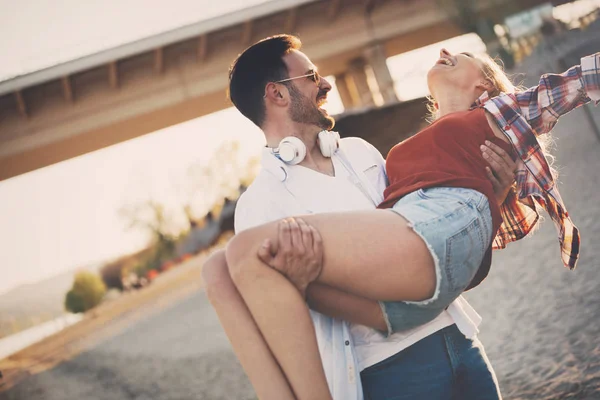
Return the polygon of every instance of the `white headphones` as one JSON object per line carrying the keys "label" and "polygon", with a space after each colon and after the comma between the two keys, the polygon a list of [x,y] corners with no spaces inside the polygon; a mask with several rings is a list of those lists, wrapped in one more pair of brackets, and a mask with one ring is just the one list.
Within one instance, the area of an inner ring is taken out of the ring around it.
{"label": "white headphones", "polygon": [[[289,136],[281,140],[278,147],[272,150],[273,154],[285,163],[291,165],[299,164],[306,156],[306,147],[302,140],[293,136]],[[334,131],[328,131],[324,130],[318,133],[318,142],[321,153],[325,157],[330,157],[338,150],[340,137],[339,133]]]}

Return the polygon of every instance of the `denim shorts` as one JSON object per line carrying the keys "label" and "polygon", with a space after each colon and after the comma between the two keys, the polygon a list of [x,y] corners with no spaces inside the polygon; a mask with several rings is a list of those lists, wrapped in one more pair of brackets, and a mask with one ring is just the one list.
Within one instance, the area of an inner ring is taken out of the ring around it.
{"label": "denim shorts", "polygon": [[436,287],[432,298],[416,302],[386,301],[380,302],[388,328],[388,334],[417,327],[434,319],[467,288],[481,264],[492,239],[492,218],[487,197],[478,191],[461,188],[437,188],[421,189],[404,196],[390,209],[408,221],[412,229],[425,241],[434,261],[436,276]]}

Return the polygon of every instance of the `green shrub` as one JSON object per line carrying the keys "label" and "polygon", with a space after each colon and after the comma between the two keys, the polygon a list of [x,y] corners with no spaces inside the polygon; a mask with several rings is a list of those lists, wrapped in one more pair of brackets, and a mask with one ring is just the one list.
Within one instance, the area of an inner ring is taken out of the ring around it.
{"label": "green shrub", "polygon": [[73,286],[67,294],[65,300],[65,308],[69,311],[75,313],[84,312],[98,305],[101,301],[106,292],[106,286],[100,277],[93,273],[86,271],[82,271],[75,274]]}
{"label": "green shrub", "polygon": [[65,305],[66,310],[73,313],[77,313],[84,312],[85,308],[82,296],[73,290],[71,290],[66,294]]}

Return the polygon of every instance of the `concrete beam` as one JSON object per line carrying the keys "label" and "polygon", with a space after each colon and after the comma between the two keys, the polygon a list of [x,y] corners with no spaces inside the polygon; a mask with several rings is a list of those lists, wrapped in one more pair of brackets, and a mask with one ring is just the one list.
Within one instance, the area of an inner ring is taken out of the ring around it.
{"label": "concrete beam", "polygon": [[163,48],[161,47],[154,50],[154,70],[156,74],[162,74],[164,71],[164,63]]}
{"label": "concrete beam", "polygon": [[205,61],[208,51],[208,35],[206,34],[199,37],[198,40],[197,61],[201,62]]}
{"label": "concrete beam", "polygon": [[53,141],[48,141],[42,145],[33,147],[28,150],[3,157],[0,157],[0,181],[18,175],[93,151],[161,129],[176,124],[195,118],[199,113],[208,114],[226,108],[228,104],[222,91],[191,99],[185,102],[146,114],[142,114],[130,119],[97,128],[75,136],[66,136]]}
{"label": "concrete beam", "polygon": [[19,90],[14,92],[15,100],[18,110],[21,116],[26,117],[28,117],[28,112],[27,107],[22,91]]}
{"label": "concrete beam", "polygon": [[[209,45],[207,34],[198,35],[197,46],[191,38],[188,57],[173,58],[178,68],[165,68],[159,80],[154,73],[156,53],[145,53],[135,57],[135,63],[123,60],[123,82],[119,81],[118,60],[105,64],[108,72],[108,85],[106,75],[88,74],[86,79],[77,81],[72,90],[80,93],[75,104],[65,104],[63,93],[58,92],[56,101],[47,101],[32,113],[27,110],[25,99],[20,92],[13,92],[20,113],[29,117],[25,119],[5,114],[0,130],[0,168],[3,172],[2,179],[126,140],[163,127],[227,107],[225,92],[229,65],[242,49],[240,45],[240,26],[231,29],[210,33],[210,43],[218,43],[207,57]],[[378,3],[366,22],[363,0],[351,0],[340,13],[341,1],[332,0],[328,2],[312,2],[299,8],[294,18],[301,29],[299,33],[304,44],[303,51],[311,57],[323,75],[335,75],[347,73],[349,62],[365,56],[364,49],[374,42],[380,43],[386,56],[391,56],[463,33],[436,4],[436,0],[407,1],[403,0],[389,0]],[[359,104],[372,104],[364,71],[355,68],[353,76],[346,79],[349,93],[356,92]],[[245,37],[263,37],[273,34],[273,24],[266,20],[245,30]],[[286,14],[278,14],[278,26],[285,24]],[[27,95],[35,97],[37,88],[27,89]],[[328,13],[334,10],[338,18],[331,19]],[[493,0],[481,0],[482,5],[491,4]],[[42,151],[51,151],[52,155],[41,155]],[[172,56],[170,51],[164,53],[162,57]],[[385,82],[379,86],[390,88]],[[171,59],[162,61],[171,65]],[[93,135],[102,136],[94,140]]]}
{"label": "concrete beam", "polygon": [[118,68],[117,63],[116,61],[112,61],[107,65],[108,69],[108,79],[110,88],[115,89],[119,87],[119,83]]}
{"label": "concrete beam", "polygon": [[328,17],[332,19],[336,18],[338,15],[341,5],[341,0],[330,0],[330,4],[328,12]]}
{"label": "concrete beam", "polygon": [[461,35],[465,33],[455,24],[451,21],[445,20],[429,26],[416,29],[410,32],[404,33],[383,42],[386,54],[390,56],[404,53],[422,47]]}
{"label": "concrete beam", "polygon": [[296,28],[297,22],[298,9],[296,8],[292,8],[288,12],[284,29],[285,34],[286,33],[290,33],[290,34],[294,32]]}
{"label": "concrete beam", "polygon": [[244,23],[243,28],[242,34],[241,41],[242,46],[245,47],[249,46],[252,38],[253,28],[253,20],[249,20]]}
{"label": "concrete beam", "polygon": [[74,97],[71,82],[71,80],[69,76],[65,76],[61,78],[63,93],[64,99],[65,97],[66,102],[71,103],[74,101]]}
{"label": "concrete beam", "polygon": [[37,71],[25,74],[12,79],[0,82],[0,95],[13,92],[19,89],[73,74],[106,64],[114,60],[126,58],[158,48],[213,32],[242,24],[246,21],[264,17],[288,10],[289,8],[312,3],[319,0],[270,0],[241,10],[212,18],[155,35],[110,49]]}
{"label": "concrete beam", "polygon": [[[130,125],[129,120],[137,120],[138,115],[162,117],[162,110],[184,104],[191,99],[202,98],[209,93],[221,92],[224,100],[227,83],[227,74],[230,63],[241,50],[239,40],[229,32],[210,34],[219,45],[210,58],[206,57],[208,44],[206,34],[199,39],[199,56],[205,57],[201,69],[196,62],[180,65],[172,71],[166,68],[160,79],[141,70],[139,77],[129,78],[122,85],[119,79],[118,62],[113,61],[107,65],[109,85],[103,87],[101,82],[85,82],[93,85],[94,91],[86,90],[86,95],[78,99],[76,107],[65,105],[62,98],[50,107],[39,109],[26,121],[16,119],[4,120],[0,130],[0,158],[26,153],[38,147],[44,147],[53,142],[61,142],[72,136],[82,135],[87,137],[87,132],[96,132],[107,126]],[[345,8],[340,18],[326,24],[327,16],[306,9],[299,10],[297,19],[302,18],[302,37],[305,52],[314,60],[324,75],[346,72],[349,60],[362,56],[364,47],[375,38],[385,44],[391,40],[420,26],[437,25],[445,16],[432,4],[434,0],[424,0],[419,2],[390,1],[380,4],[371,16],[373,30],[366,25],[362,6]],[[272,32],[257,31],[253,36],[262,37]],[[189,118],[201,116],[203,107],[198,107],[195,115]],[[65,150],[64,157],[70,157],[72,153]],[[386,52],[390,55],[395,54],[386,47]],[[410,22],[398,23],[408,17]],[[152,63],[147,66],[153,71],[154,67]],[[217,102],[224,107],[226,102]],[[325,10],[331,5],[324,4]],[[25,110],[23,100],[21,110]],[[359,87],[365,82],[359,81]],[[119,87],[119,91],[111,90]]]}
{"label": "concrete beam", "polygon": [[376,0],[365,0],[364,3],[364,8],[366,13],[369,14],[374,10],[376,4]]}

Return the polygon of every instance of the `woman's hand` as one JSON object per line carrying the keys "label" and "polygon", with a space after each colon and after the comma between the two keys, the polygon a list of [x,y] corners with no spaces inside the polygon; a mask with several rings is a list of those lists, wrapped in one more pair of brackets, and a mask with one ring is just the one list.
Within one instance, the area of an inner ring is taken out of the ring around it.
{"label": "woman's hand", "polygon": [[500,147],[491,142],[486,140],[484,145],[481,146],[482,154],[491,167],[486,167],[486,172],[488,177],[492,183],[494,191],[498,204],[502,204],[505,200],[511,188],[515,181],[515,176],[517,168],[517,163],[513,161],[509,154]]}
{"label": "woman's hand", "polygon": [[304,299],[308,285],[318,278],[322,269],[323,247],[321,236],[315,228],[306,224],[301,218],[289,218],[280,222],[278,229],[278,242],[275,247],[268,238],[264,241],[258,252],[259,259],[285,276],[297,287]]}

